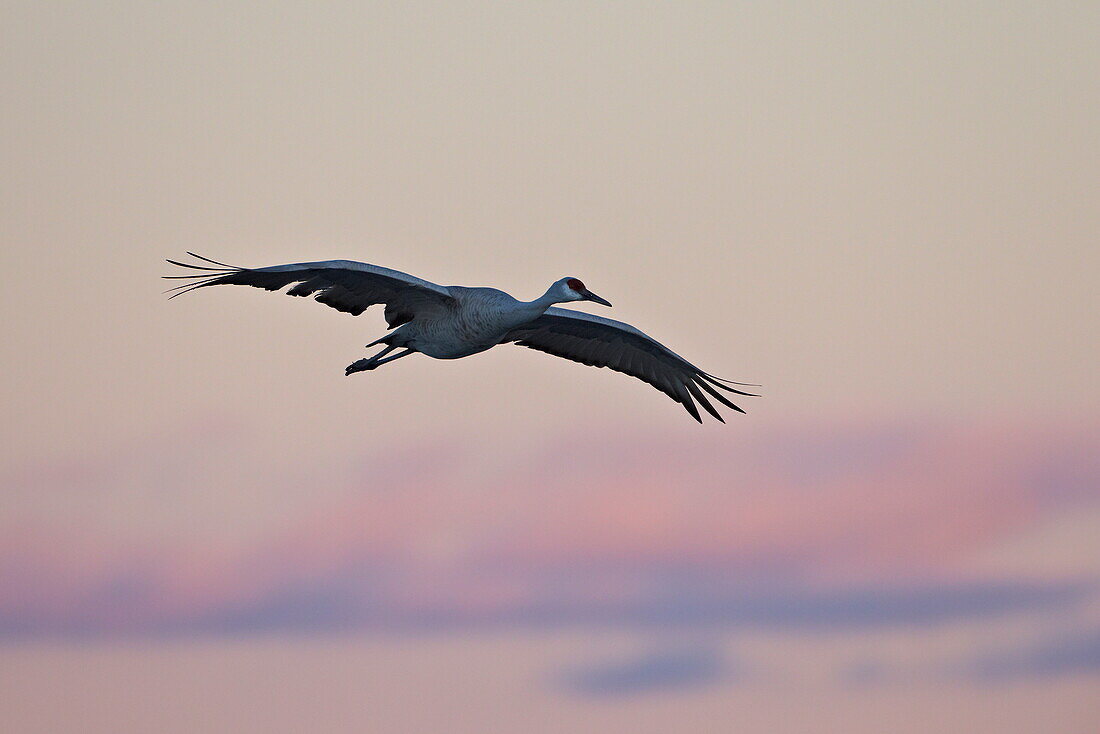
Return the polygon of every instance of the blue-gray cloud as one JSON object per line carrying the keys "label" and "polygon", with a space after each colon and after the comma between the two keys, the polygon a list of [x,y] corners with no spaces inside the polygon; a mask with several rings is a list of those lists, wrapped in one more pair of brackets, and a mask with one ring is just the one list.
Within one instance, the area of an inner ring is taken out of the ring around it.
{"label": "blue-gray cloud", "polygon": [[978,657],[965,667],[971,676],[983,681],[992,682],[1021,678],[1054,677],[1084,673],[1100,673],[1100,627],[1078,630],[1071,633],[1049,638],[1016,650],[1002,651]]}
{"label": "blue-gray cloud", "polygon": [[727,588],[718,579],[660,587],[632,600],[611,602],[595,597],[555,600],[549,592],[540,600],[491,611],[468,612],[442,604],[412,611],[391,605],[384,590],[372,595],[356,594],[338,585],[283,589],[247,605],[230,608],[189,623],[190,629],[215,633],[234,633],[271,630],[309,631],[354,628],[397,629],[454,629],[509,626],[538,627],[622,627],[698,630],[719,629],[789,629],[807,631],[931,625],[992,617],[1013,613],[1046,611],[1070,607],[1094,591],[1090,584],[979,583],[908,586],[875,586],[829,591],[809,591],[797,588],[765,591],[751,588]]}
{"label": "blue-gray cloud", "polygon": [[601,662],[576,668],[561,675],[559,679],[562,688],[571,694],[588,697],[603,697],[636,695],[659,691],[702,687],[738,677],[737,671],[714,649],[695,646],[650,651],[634,657]]}

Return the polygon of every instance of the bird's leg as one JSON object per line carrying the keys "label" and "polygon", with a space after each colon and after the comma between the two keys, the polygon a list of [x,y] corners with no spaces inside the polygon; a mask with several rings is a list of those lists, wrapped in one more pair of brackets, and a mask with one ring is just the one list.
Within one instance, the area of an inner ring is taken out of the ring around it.
{"label": "bird's leg", "polygon": [[377,354],[369,358],[360,359],[346,368],[345,376],[361,371],[368,371],[376,368],[381,365],[412,353],[415,350],[409,349],[387,358],[383,359],[381,358],[398,347],[393,346],[389,346]]}
{"label": "bird's leg", "polygon": [[408,348],[404,351],[375,362],[371,368],[375,368],[381,365],[411,354],[415,353],[414,349]]}
{"label": "bird's leg", "polygon": [[373,369],[379,359],[395,349],[397,347],[387,345],[384,349],[368,358],[358,360],[347,367],[345,372],[346,376],[355,372]]}

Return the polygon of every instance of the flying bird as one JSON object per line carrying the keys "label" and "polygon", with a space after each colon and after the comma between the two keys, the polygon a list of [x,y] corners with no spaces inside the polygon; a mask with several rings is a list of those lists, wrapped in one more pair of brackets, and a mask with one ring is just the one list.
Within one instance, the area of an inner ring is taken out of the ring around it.
{"label": "flying bird", "polygon": [[696,401],[717,420],[725,422],[708,397],[734,410],[745,413],[719,390],[744,396],[756,396],[730,386],[750,386],[709,375],[631,325],[582,312],[553,306],[559,303],[590,301],[610,307],[611,303],[590,291],[578,278],[568,277],[555,281],[540,298],[523,302],[496,288],[443,286],[394,270],[360,262],[337,260],[248,268],[231,266],[188,252],[203,264],[166,260],[170,264],[201,272],[163,277],[191,280],[170,290],[173,298],[196,289],[216,285],[246,285],[276,291],[294,283],[286,294],[299,297],[312,296],[320,303],[357,316],[373,305],[384,304],[389,333],[365,346],[385,347],[370,357],[357,360],[346,368],[345,375],[369,370],[418,352],[437,359],[456,359],[484,351],[500,344],[513,343],[591,366],[604,367],[638,378],[669,396],[702,424]]}

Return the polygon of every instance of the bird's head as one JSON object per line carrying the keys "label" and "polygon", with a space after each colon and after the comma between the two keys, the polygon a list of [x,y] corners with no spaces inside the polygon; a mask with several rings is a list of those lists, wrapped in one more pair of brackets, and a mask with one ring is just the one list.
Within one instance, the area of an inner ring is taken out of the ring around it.
{"label": "bird's head", "polygon": [[582,281],[573,277],[567,277],[558,281],[552,286],[551,290],[560,296],[562,301],[579,301],[586,300],[595,302],[609,307],[613,304],[588,290]]}

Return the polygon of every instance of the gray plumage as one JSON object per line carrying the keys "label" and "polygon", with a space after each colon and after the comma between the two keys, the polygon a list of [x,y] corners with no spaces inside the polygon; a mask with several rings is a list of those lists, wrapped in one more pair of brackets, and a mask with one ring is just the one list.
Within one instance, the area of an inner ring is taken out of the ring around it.
{"label": "gray plumage", "polygon": [[[416,352],[438,359],[454,359],[484,351],[499,344],[516,344],[592,366],[605,367],[645,381],[682,405],[697,421],[702,422],[696,402],[719,421],[725,422],[709,399],[743,413],[742,409],[719,391],[752,396],[729,385],[741,385],[707,374],[647,335],[628,324],[577,311],[554,307],[555,303],[588,300],[611,306],[575,278],[563,278],[553,283],[542,297],[526,303],[496,289],[438,285],[402,272],[363,263],[341,260],[301,263],[251,269],[226,265],[189,252],[205,264],[167,262],[201,273],[164,277],[191,279],[173,290],[175,296],[206,286],[229,284],[246,285],[276,291],[294,283],[287,295],[308,296],[339,311],[359,315],[372,305],[383,304],[390,333],[366,346],[385,345],[383,351],[347,366],[346,375],[374,369],[383,364]],[[386,357],[397,348],[405,350]]]}

